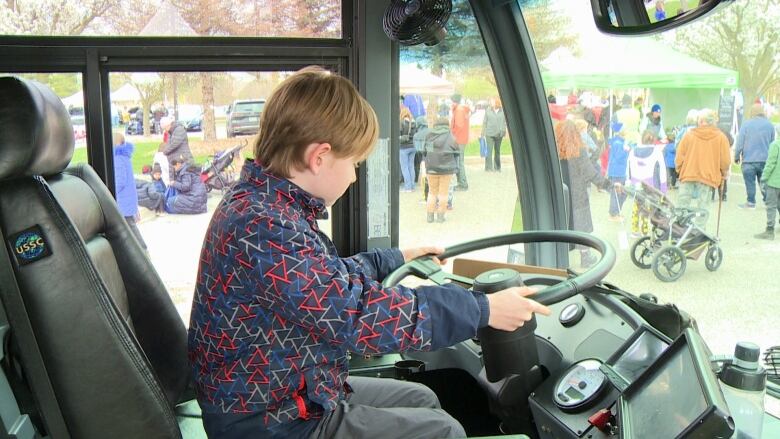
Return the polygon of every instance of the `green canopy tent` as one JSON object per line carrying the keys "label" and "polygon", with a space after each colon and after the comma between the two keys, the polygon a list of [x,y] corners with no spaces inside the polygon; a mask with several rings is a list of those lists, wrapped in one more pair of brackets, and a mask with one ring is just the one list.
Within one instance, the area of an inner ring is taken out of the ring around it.
{"label": "green canopy tent", "polygon": [[554,53],[542,62],[542,75],[546,89],[629,89],[646,88],[651,89],[651,99],[653,103],[660,103],[664,109],[666,125],[682,124],[688,109],[706,107],[717,109],[721,89],[730,89],[738,87],[738,72],[705,63],[648,38],[612,38],[600,37],[584,46],[590,49],[578,57],[564,53]]}
{"label": "green canopy tent", "polygon": [[609,39],[605,38],[596,45],[588,45],[594,49],[578,58],[560,56],[542,61],[544,83],[547,88],[608,88],[619,89],[642,88],[695,88],[716,89],[736,87],[738,82],[738,72],[711,65],[681,53],[652,40],[633,38]]}

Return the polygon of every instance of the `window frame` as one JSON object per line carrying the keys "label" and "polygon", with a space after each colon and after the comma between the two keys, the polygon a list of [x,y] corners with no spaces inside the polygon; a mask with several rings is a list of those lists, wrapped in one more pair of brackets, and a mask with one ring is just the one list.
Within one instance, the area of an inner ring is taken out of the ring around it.
{"label": "window frame", "polygon": [[[88,161],[112,193],[114,192],[113,157],[111,150],[111,128],[109,74],[113,72],[147,72],[270,71],[295,70],[308,65],[316,64],[332,70],[351,80],[363,93],[365,80],[364,69],[366,53],[360,42],[365,41],[366,25],[360,21],[367,9],[361,0],[341,0],[341,38],[204,37],[73,37],[51,36],[0,36],[0,71],[6,73],[81,73],[82,80],[88,147]],[[366,239],[356,236],[356,231],[366,229],[365,212],[361,213],[353,207],[365,200],[365,170],[361,168],[358,180],[333,209],[333,241],[341,254],[352,254],[366,249]]]}

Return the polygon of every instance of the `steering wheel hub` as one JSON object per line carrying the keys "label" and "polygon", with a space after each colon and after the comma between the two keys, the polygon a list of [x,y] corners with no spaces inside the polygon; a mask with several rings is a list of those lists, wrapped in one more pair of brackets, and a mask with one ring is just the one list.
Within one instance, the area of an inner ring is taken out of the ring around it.
{"label": "steering wheel hub", "polygon": [[513,269],[505,268],[500,268],[487,271],[479,275],[474,280],[472,290],[488,294],[500,291],[504,289],[516,286],[523,286],[524,284],[521,274]]}

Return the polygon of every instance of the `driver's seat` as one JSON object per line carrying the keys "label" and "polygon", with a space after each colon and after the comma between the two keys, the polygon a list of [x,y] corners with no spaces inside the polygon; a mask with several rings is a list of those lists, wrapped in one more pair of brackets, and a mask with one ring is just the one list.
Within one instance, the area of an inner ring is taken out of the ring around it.
{"label": "driver's seat", "polygon": [[[0,77],[0,225],[10,253],[8,258],[2,257],[2,297],[20,354],[38,349],[40,361],[29,361],[22,365],[25,372],[43,370],[67,432],[71,438],[178,438],[182,436],[173,410],[182,399],[188,384],[186,329],[154,267],[123,219],[110,192],[88,164],[65,169],[74,153],[74,138],[68,112],[58,97],[45,85],[17,78]],[[10,298],[20,296],[36,341],[25,344],[14,326],[24,317],[9,307]],[[30,382],[38,407],[46,406],[37,384]]]}

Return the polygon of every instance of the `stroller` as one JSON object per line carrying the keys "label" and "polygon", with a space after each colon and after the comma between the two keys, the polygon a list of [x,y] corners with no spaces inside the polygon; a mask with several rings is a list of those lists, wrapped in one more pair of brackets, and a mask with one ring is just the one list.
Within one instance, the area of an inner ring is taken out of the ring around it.
{"label": "stroller", "polygon": [[688,259],[697,260],[705,253],[705,267],[710,271],[716,271],[722,263],[723,253],[717,237],[709,234],[698,225],[695,220],[707,215],[707,211],[694,209],[676,208],[662,192],[643,182],[640,189],[626,188],[627,192],[635,198],[643,224],[641,228],[642,236],[631,247],[631,260],[638,267],[644,269],[652,268],[655,275],[659,280],[666,282],[676,281],[684,274]]}
{"label": "stroller", "polygon": [[216,152],[202,167],[200,174],[200,179],[205,185],[208,193],[214,189],[221,190],[224,194],[234,185],[237,179],[237,175],[235,167],[233,164],[241,149],[247,145],[246,140],[242,143],[234,146],[226,150]]}

